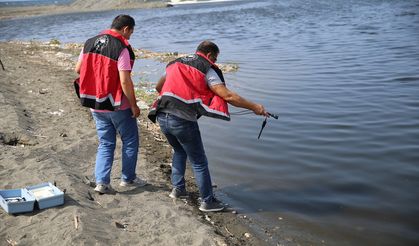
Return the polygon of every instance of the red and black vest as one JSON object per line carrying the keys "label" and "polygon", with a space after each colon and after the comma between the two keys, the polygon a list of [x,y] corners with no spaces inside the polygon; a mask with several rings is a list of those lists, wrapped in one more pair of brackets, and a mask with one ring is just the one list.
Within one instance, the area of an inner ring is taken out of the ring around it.
{"label": "red and black vest", "polygon": [[83,51],[83,57],[80,70],[79,91],[80,100],[82,105],[93,109],[108,110],[113,111],[119,108],[121,104],[123,93],[117,64],[119,56],[124,48],[127,48],[129,52],[131,61],[131,66],[133,66],[135,58],[134,52],[126,39],[121,35],[111,30],[105,30],[104,32],[86,41]]}
{"label": "red and black vest", "polygon": [[189,56],[179,58],[169,63],[166,68],[166,79],[159,96],[151,108],[148,116],[151,121],[155,122],[157,113],[161,109],[177,109],[181,110],[186,107],[195,111],[198,116],[202,115],[229,121],[230,119],[227,102],[220,97],[214,94],[207,85],[205,76],[210,68],[214,69],[224,83],[224,78],[221,70],[201,53],[197,53]]}

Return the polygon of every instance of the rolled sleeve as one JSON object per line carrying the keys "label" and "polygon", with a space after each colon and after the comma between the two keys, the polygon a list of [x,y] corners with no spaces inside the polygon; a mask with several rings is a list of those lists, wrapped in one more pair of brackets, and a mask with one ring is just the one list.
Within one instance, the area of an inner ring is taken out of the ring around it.
{"label": "rolled sleeve", "polygon": [[206,76],[206,80],[208,87],[220,84],[224,84],[224,82],[223,82],[215,71],[214,69],[210,68],[207,73]]}
{"label": "rolled sleeve", "polygon": [[121,53],[119,57],[118,56],[118,61],[117,63],[119,72],[120,71],[131,71],[132,69],[131,65],[130,56],[127,48],[124,48]]}

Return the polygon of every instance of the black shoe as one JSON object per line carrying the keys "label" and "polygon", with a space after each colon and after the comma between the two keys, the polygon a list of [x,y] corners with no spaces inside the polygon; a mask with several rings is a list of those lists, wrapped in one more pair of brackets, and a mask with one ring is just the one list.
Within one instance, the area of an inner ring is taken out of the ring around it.
{"label": "black shoe", "polygon": [[183,190],[183,191],[176,188],[173,188],[170,194],[169,193],[169,197],[173,198],[176,199],[174,198],[185,199],[189,197],[189,196],[186,190]]}
{"label": "black shoe", "polygon": [[224,210],[225,207],[223,203],[215,198],[212,198],[211,201],[207,202],[203,201],[198,209],[204,212],[216,212]]}

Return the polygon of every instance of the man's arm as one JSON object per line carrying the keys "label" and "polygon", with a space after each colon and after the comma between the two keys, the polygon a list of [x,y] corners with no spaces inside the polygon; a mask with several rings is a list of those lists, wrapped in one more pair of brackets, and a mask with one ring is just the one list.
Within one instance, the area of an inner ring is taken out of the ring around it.
{"label": "man's arm", "polygon": [[76,73],[80,74],[80,70],[82,62],[82,60],[78,60],[77,65],[76,63],[75,69],[74,69]]}
{"label": "man's arm", "polygon": [[216,85],[210,86],[211,91],[225,100],[225,101],[234,106],[248,109],[253,111],[255,114],[260,115],[268,116],[268,114],[265,110],[262,104],[257,104],[248,100],[247,100],[236,93],[232,91],[231,91],[223,84],[218,84]]}
{"label": "man's arm", "polygon": [[75,69],[74,69],[76,73],[80,74],[80,71],[82,63],[83,53],[83,49],[82,49],[79,55],[78,60],[76,64]]}
{"label": "man's arm", "polygon": [[157,92],[161,93],[160,92],[164,84],[166,79],[166,75],[165,75],[161,77],[158,82],[155,88]]}
{"label": "man's arm", "polygon": [[120,70],[119,73],[122,88],[123,92],[127,98],[131,106],[131,110],[133,115],[132,118],[137,118],[140,114],[140,110],[138,106],[137,105],[135,94],[134,87],[131,77],[131,71],[127,70]]}

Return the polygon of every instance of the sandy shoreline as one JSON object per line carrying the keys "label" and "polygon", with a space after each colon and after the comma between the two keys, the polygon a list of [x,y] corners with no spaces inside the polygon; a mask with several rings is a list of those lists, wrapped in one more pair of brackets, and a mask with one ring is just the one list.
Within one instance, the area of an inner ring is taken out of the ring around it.
{"label": "sandy shoreline", "polygon": [[168,2],[158,1],[147,1],[149,2],[141,1],[131,1],[127,0],[111,1],[107,0],[95,1],[84,0],[86,1],[76,1],[71,4],[67,5],[53,5],[31,6],[22,6],[0,7],[0,20],[3,19],[24,18],[45,15],[55,15],[72,13],[87,12],[92,12],[112,10],[117,10],[145,8],[163,8],[168,6]]}
{"label": "sandy shoreline", "polygon": [[[134,245],[262,245],[264,241],[254,236],[246,237],[245,233],[250,232],[246,221],[241,214],[233,214],[231,210],[217,214],[213,213],[205,214],[198,210],[196,204],[197,193],[196,188],[191,199],[183,201],[169,198],[170,185],[169,181],[171,149],[159,132],[158,127],[146,119],[147,112],[143,111],[140,119],[141,133],[141,145],[137,173],[151,181],[152,185],[143,189],[124,190],[118,187],[120,172],[120,152],[117,151],[112,176],[112,184],[117,190],[118,194],[98,196],[94,194],[91,187],[84,182],[86,176],[92,177],[97,142],[94,124],[89,111],[85,108],[81,107],[73,91],[72,82],[76,76],[72,70],[79,47],[75,46],[64,47],[33,42],[0,42],[0,58],[6,70],[0,70],[0,106],[2,114],[0,121],[0,189],[10,189],[23,187],[48,181],[56,181],[59,188],[66,189],[65,202],[63,206],[15,216],[10,215],[0,209],[0,246],[8,240],[20,244],[53,244],[58,242],[66,244],[113,244],[128,243]],[[74,226],[74,216],[78,217],[80,221],[78,230]],[[117,227],[117,223],[127,225],[122,229]],[[188,178],[189,184],[194,184],[193,179]],[[93,194],[93,200],[89,199],[89,193]]]}

